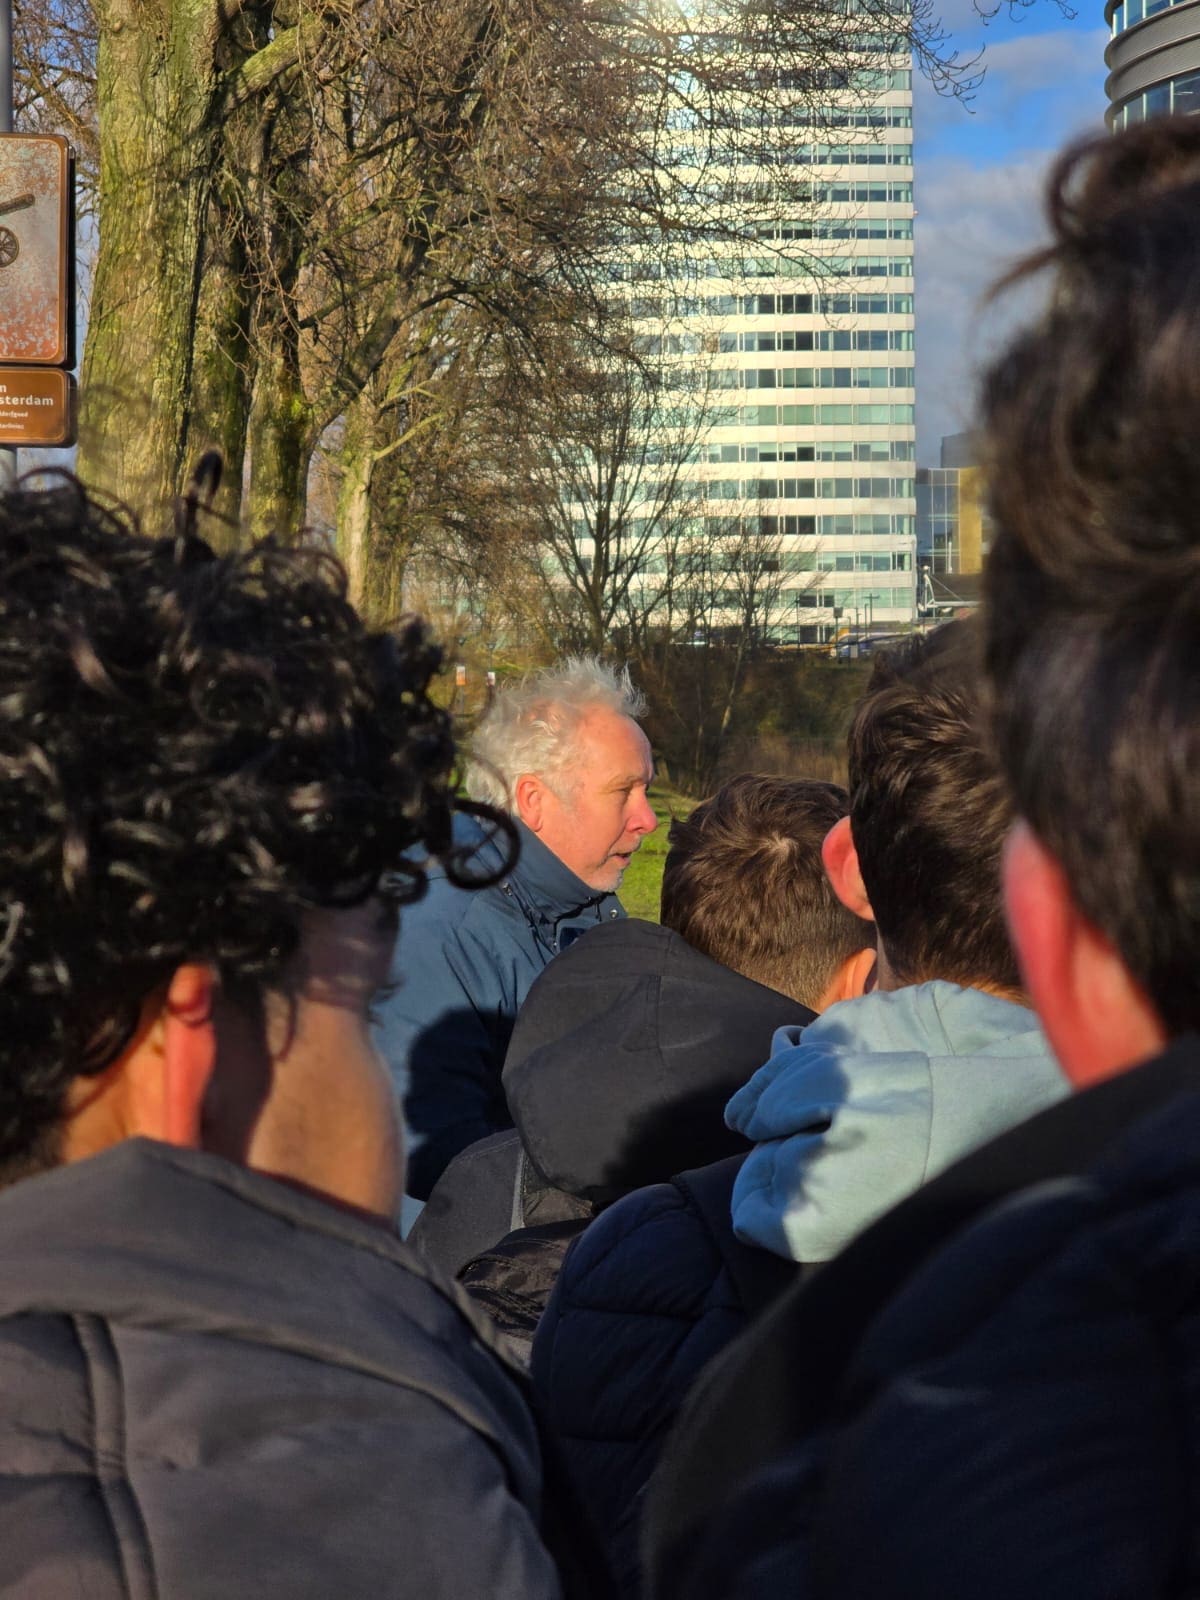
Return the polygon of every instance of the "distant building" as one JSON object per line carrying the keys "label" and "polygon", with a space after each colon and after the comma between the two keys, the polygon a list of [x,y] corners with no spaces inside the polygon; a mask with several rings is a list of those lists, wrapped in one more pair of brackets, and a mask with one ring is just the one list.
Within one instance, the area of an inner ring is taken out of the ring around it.
{"label": "distant building", "polygon": [[918,570],[934,576],[979,574],[989,542],[982,498],[981,470],[976,463],[977,439],[971,432],[944,437],[941,448],[941,465],[936,468],[918,467],[916,477],[917,535]]}
{"label": "distant building", "polygon": [[1104,57],[1110,70],[1105,89],[1111,104],[1105,118],[1114,131],[1158,113],[1200,113],[1200,0],[1108,0],[1104,13],[1112,34]]}
{"label": "distant building", "polygon": [[[683,332],[665,336],[687,353],[711,350],[717,399],[694,465],[684,474],[700,504],[704,536],[716,539],[739,529],[776,547],[769,559],[781,578],[765,631],[776,643],[814,644],[911,625],[915,614],[915,394],[914,381],[912,60],[904,34],[865,24],[858,37],[859,63],[831,88],[829,104],[815,107],[804,69],[783,71],[777,93],[778,125],[796,128],[791,160],[811,172],[811,199],[791,218],[762,227],[772,247],[756,259],[739,250],[699,265],[699,277],[672,284],[638,283],[630,291],[639,330],[650,342],[668,325]],[[740,180],[742,202],[753,209],[769,173],[748,163]],[[703,148],[708,132],[674,128],[676,158],[684,161],[689,137]]]}
{"label": "distant building", "polygon": [[940,467],[944,469],[970,467],[978,464],[979,454],[979,435],[974,431],[965,431],[942,437],[940,449]]}

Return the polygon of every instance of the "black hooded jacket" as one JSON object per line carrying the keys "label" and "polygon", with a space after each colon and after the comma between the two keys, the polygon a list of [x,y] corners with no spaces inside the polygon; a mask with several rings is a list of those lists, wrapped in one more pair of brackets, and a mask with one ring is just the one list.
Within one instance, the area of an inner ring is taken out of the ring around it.
{"label": "black hooded jacket", "polygon": [[557,958],[535,982],[519,1015],[503,1071],[503,1082],[515,1128],[474,1145],[451,1163],[410,1235],[410,1243],[446,1272],[457,1275],[507,1333],[529,1339],[569,1242],[600,1209],[634,1190],[745,1152],[750,1146],[724,1125],[724,1105],[767,1056],[775,1028],[810,1023],[815,1015],[797,1002],[709,960],[667,927],[626,919],[596,928]]}
{"label": "black hooded jacket", "polygon": [[1194,1515],[1200,1422],[1195,1239],[1200,1238],[1200,1041],[1188,1035],[1156,1059],[1058,1103],[967,1156],[875,1223],[815,1276],[788,1290],[762,1319],[714,1362],[693,1390],[653,1482],[643,1528],[648,1587],[655,1600],[762,1600],[779,1595],[858,1597],[1090,1595],[1112,1600],[1193,1594],[1199,1562]]}

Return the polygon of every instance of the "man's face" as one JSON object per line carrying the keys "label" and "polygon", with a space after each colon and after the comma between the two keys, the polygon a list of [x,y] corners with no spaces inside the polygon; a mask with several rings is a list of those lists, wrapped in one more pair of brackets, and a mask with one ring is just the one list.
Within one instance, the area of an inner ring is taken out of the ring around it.
{"label": "man's face", "polygon": [[388,1072],[373,1044],[369,1022],[374,995],[385,982],[396,934],[396,912],[377,899],[351,910],[314,912],[306,919],[289,994],[269,995],[258,1017],[232,999],[219,1001],[217,1069],[206,1107],[207,1145],[249,1166],[391,1220],[397,1213],[403,1186],[403,1147],[397,1100]]}
{"label": "man's face", "polygon": [[649,742],[635,722],[612,711],[595,710],[581,720],[573,743],[574,757],[567,769],[544,786],[539,837],[582,881],[594,889],[607,892],[617,890],[625,870],[643,838],[657,827],[657,820],[646,794],[654,772]]}

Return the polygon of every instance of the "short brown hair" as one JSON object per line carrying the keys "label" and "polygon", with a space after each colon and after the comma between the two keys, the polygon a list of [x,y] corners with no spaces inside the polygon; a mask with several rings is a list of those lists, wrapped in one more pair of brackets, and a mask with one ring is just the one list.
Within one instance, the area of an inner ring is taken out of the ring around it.
{"label": "short brown hair", "polygon": [[685,818],[672,822],[662,887],[661,920],[701,953],[745,976],[814,1008],[844,960],[875,941],[872,926],[844,909],[834,893],[824,871],[820,847],[831,827],[847,813],[848,797],[843,788],[824,782],[747,774],[732,779]]}
{"label": "short brown hair", "polygon": [[848,740],[851,826],[862,878],[893,973],[903,984],[942,979],[968,986],[981,983],[1019,989],[1020,977],[1003,916],[1000,855],[1013,816],[1005,787],[981,724],[982,669],[975,623],[957,620],[878,655],[868,690],[855,715]]}
{"label": "short brown hair", "polygon": [[1200,1026],[1200,672],[1200,446],[1200,117],[1159,117],[1068,151],[1051,176],[1048,201],[1053,243],[1021,273],[1050,268],[1053,292],[1047,313],[1013,342],[988,375],[982,400],[996,534],[985,584],[987,663],[995,733],[1016,809],[1062,868],[1079,909],[1109,938],[1173,1035]]}

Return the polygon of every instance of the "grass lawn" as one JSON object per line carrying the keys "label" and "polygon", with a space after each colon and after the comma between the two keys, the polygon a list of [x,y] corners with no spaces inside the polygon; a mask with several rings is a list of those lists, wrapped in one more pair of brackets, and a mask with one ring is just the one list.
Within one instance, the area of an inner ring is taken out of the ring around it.
{"label": "grass lawn", "polygon": [[686,816],[697,802],[656,784],[649,790],[649,798],[659,820],[659,828],[644,840],[632,860],[618,892],[622,903],[630,916],[658,923],[661,880],[668,846],[668,829],[673,817]]}

